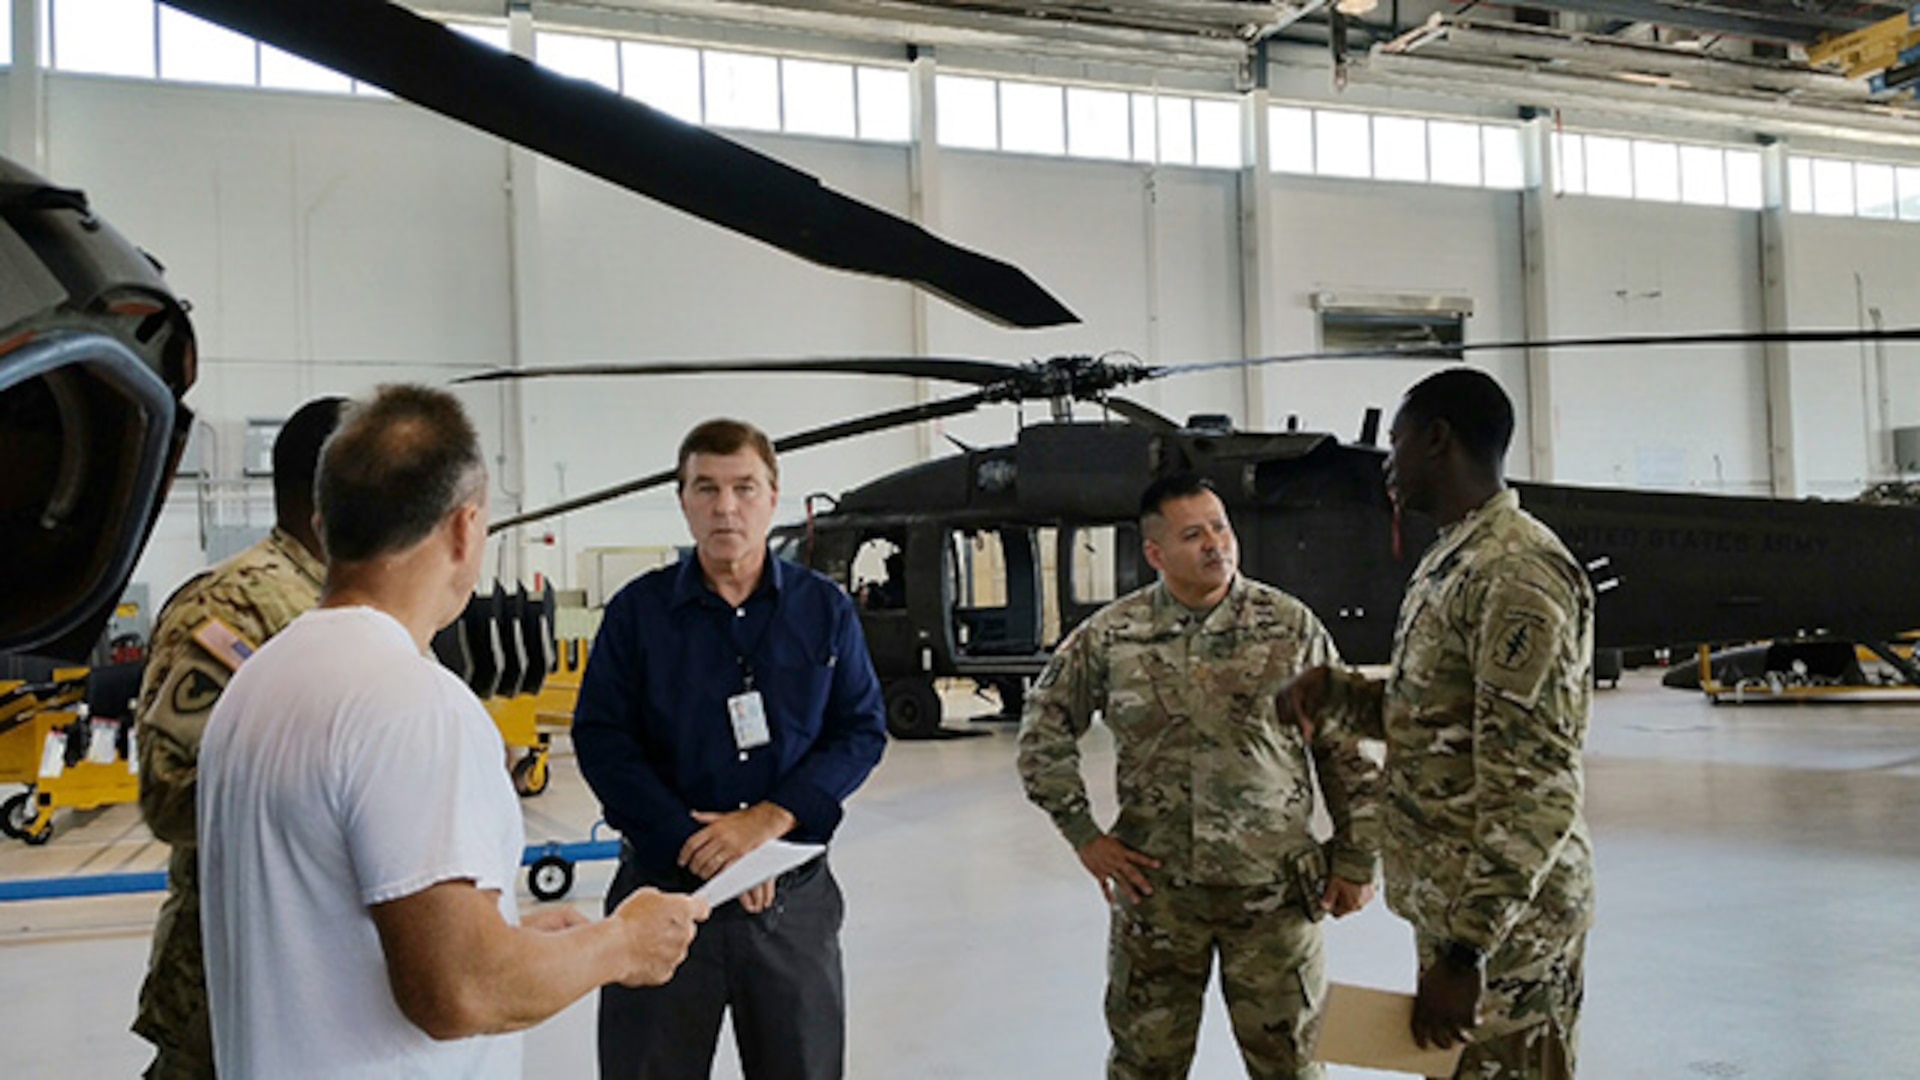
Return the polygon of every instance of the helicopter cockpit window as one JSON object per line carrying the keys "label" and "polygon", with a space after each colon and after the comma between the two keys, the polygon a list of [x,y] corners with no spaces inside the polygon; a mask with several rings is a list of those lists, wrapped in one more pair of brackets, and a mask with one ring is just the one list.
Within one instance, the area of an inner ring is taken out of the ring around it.
{"label": "helicopter cockpit window", "polygon": [[904,551],[896,540],[882,535],[865,539],[855,553],[851,570],[853,593],[862,608],[869,610],[904,610],[907,604]]}

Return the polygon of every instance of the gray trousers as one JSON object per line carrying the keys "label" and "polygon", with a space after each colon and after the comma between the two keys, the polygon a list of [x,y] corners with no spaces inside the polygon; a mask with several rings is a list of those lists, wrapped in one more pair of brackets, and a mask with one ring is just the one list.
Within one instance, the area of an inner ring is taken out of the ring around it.
{"label": "gray trousers", "polygon": [[[635,989],[613,985],[602,988],[599,1004],[598,1055],[602,1080],[708,1080],[724,1012],[730,1007],[736,1043],[746,1080],[839,1080],[845,1072],[845,994],[839,934],[844,918],[844,900],[824,856],[781,877],[772,908],[751,916],[735,901],[722,906],[700,927],[687,958],[665,986]],[[683,880],[649,881],[631,861],[623,858],[607,896],[607,911],[644,884],[670,891],[686,891]]]}

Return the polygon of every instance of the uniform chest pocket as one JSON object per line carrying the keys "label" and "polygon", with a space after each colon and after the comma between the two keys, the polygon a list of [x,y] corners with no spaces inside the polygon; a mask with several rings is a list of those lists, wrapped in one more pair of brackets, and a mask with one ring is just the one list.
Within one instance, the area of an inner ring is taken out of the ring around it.
{"label": "uniform chest pocket", "polygon": [[1239,635],[1217,635],[1204,640],[1205,644],[1197,649],[1191,670],[1196,689],[1211,700],[1234,698],[1250,699],[1274,696],[1289,677],[1297,673],[1299,648],[1293,642],[1250,640]]}
{"label": "uniform chest pocket", "polygon": [[1424,589],[1416,593],[1411,591],[1405,599],[1392,645],[1390,661],[1393,677],[1397,681],[1409,676],[1410,668],[1419,669],[1409,661],[1423,652],[1421,643],[1431,635],[1425,624],[1431,621],[1431,604]]}
{"label": "uniform chest pocket", "polygon": [[1103,719],[1113,730],[1132,736],[1151,736],[1172,726],[1183,725],[1189,720],[1190,698],[1188,682],[1176,657],[1159,644],[1115,642],[1110,656],[1107,694],[1102,706]]}

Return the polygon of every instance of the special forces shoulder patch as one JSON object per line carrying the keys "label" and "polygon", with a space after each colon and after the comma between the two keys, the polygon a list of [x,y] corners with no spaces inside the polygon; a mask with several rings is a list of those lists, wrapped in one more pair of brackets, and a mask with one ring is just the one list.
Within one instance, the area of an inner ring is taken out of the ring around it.
{"label": "special forces shoulder patch", "polygon": [[1494,661],[1501,668],[1510,671],[1523,670],[1539,648],[1546,629],[1546,621],[1538,612],[1521,609],[1509,609],[1502,613],[1502,624],[1497,637]]}
{"label": "special forces shoulder patch", "polygon": [[1523,705],[1531,706],[1535,703],[1559,651],[1558,632],[1561,621],[1544,597],[1514,596],[1509,592],[1491,605],[1480,643],[1486,654],[1479,668],[1479,676],[1488,687]]}

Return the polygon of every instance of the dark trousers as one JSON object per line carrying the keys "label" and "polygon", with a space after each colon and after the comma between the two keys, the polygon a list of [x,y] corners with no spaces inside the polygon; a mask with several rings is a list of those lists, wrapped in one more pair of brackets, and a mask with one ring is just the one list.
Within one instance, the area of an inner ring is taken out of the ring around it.
{"label": "dark trousers", "polygon": [[[773,907],[756,915],[747,914],[737,901],[722,906],[700,927],[687,957],[666,986],[646,988],[604,987],[600,993],[598,1041],[600,1076],[605,1080],[704,1080],[710,1076],[723,1014],[731,1006],[735,1038],[746,1080],[838,1080],[845,1072],[845,992],[839,936],[845,911],[841,893],[824,856],[780,878]],[[649,884],[667,891],[686,891],[681,880],[654,881],[623,857],[606,899],[609,912],[636,889]]]}

